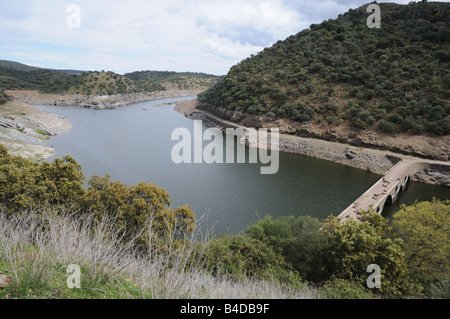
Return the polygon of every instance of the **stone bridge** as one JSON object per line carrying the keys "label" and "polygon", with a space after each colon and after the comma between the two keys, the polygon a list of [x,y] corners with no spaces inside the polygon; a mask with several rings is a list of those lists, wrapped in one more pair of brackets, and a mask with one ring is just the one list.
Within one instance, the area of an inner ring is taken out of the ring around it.
{"label": "stone bridge", "polygon": [[381,214],[385,205],[390,205],[395,202],[398,197],[398,194],[406,188],[407,184],[411,179],[414,173],[423,170],[432,168],[446,171],[450,171],[450,163],[446,162],[441,162],[416,159],[403,159],[396,164],[379,180],[339,215],[339,216],[344,222],[349,219],[355,219],[357,220],[362,211],[366,211],[371,208],[378,213]]}

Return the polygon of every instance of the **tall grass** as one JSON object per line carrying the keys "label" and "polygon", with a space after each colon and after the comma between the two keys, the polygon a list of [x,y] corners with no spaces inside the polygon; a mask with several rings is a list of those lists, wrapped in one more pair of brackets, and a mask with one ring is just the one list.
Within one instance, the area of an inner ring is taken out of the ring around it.
{"label": "tall grass", "polygon": [[[303,289],[285,287],[273,282],[249,279],[237,281],[224,275],[213,276],[202,268],[204,260],[204,253],[208,248],[209,241],[200,228],[189,237],[176,238],[174,234],[165,238],[164,248],[156,248],[150,242],[145,252],[136,249],[135,240],[139,234],[125,242],[123,235],[116,230],[113,218],[105,218],[97,223],[91,215],[74,212],[57,214],[48,210],[43,211],[30,211],[17,215],[10,216],[4,212],[0,212],[0,274],[6,274],[13,278],[14,283],[8,289],[8,293],[17,298],[166,298],[213,299],[228,298],[315,298],[320,296],[316,290],[305,285]],[[66,284],[68,275],[66,271],[69,264],[78,264],[81,269],[81,289],[69,289]],[[154,234],[149,227],[147,235],[152,239]]]}

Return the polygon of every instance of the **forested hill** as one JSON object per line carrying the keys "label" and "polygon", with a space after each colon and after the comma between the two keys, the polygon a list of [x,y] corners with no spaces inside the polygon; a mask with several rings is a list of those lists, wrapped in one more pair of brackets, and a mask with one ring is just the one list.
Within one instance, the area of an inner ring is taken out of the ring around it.
{"label": "forested hill", "polygon": [[218,82],[222,77],[208,74],[189,72],[151,71],[140,71],[129,73],[122,75],[109,71],[86,71],[68,70],[46,69],[35,67],[12,61],[0,60],[0,93],[4,90],[37,90],[42,93],[62,93],[73,94],[102,95],[106,94],[111,95],[144,92],[163,91],[167,89],[188,89],[205,90]]}
{"label": "forested hill", "polygon": [[79,74],[68,73],[60,71],[47,69],[18,69],[14,67],[0,65],[0,88],[10,90],[37,90],[43,93],[55,93],[82,94],[97,94],[101,95],[106,94],[110,95],[143,92],[151,92],[165,89],[161,86],[153,83],[141,81],[135,81],[113,72],[109,71],[95,71],[83,72]]}
{"label": "forested hill", "polygon": [[160,85],[166,88],[190,89],[201,88],[209,88],[216,84],[219,80],[223,79],[223,76],[218,76],[209,74],[194,72],[185,72],[163,71],[138,71],[124,74],[124,76],[132,80],[152,83],[156,85]]}
{"label": "forested hill", "polygon": [[234,110],[249,115],[264,115],[266,119],[289,118],[294,121],[348,126],[353,129],[375,128],[391,133],[396,131],[417,134],[428,132],[438,135],[450,134],[450,67],[450,40],[449,17],[450,3],[428,2],[412,3],[405,5],[380,2],[381,16],[381,28],[369,28],[366,22],[371,13],[367,11],[367,5],[351,10],[332,19],[316,24],[272,46],[232,67],[224,80],[199,96],[202,107],[210,110],[219,109]]}

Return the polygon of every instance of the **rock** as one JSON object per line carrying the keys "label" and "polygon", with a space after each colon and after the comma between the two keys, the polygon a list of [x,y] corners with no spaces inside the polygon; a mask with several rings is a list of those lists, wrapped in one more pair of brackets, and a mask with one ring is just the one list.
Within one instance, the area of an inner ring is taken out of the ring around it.
{"label": "rock", "polygon": [[361,147],[362,145],[362,140],[358,137],[353,138],[350,142],[353,145],[358,146],[356,147]]}
{"label": "rock", "polygon": [[345,156],[349,159],[353,159],[356,155],[356,153],[352,151],[348,151],[350,152],[345,153]]}
{"label": "rock", "polygon": [[7,275],[0,275],[0,288],[5,288],[11,285],[13,281],[12,277],[11,277]]}

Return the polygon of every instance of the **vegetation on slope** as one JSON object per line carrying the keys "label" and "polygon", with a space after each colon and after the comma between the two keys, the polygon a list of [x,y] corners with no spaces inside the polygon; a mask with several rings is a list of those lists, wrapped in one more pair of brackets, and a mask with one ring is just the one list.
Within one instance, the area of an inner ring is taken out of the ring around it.
{"label": "vegetation on slope", "polygon": [[25,64],[13,61],[4,60],[0,60],[0,66],[3,67],[11,68],[16,70],[27,71],[36,71],[42,68],[27,65]]}
{"label": "vegetation on slope", "polygon": [[150,92],[160,90],[165,90],[161,86],[141,81],[134,81],[110,71],[109,72],[101,71],[85,72],[80,75],[63,73],[58,71],[41,69],[34,71],[26,71],[0,66],[0,87],[7,89],[19,89],[38,90],[43,93],[58,93],[87,94],[121,94],[141,92]]}
{"label": "vegetation on slope", "polygon": [[11,100],[11,97],[6,94],[3,89],[0,89],[0,105],[5,103],[10,100]]}
{"label": "vegetation on slope", "polygon": [[11,61],[0,61],[0,88],[11,90],[17,89],[38,90],[43,93],[58,93],[103,95],[124,94],[142,92],[164,91],[166,89],[206,89],[217,83],[221,77],[200,73],[186,72],[182,73],[163,71],[144,71],[128,73],[123,76],[110,71],[92,71],[86,72],[66,70],[55,70],[32,67],[19,63]]}
{"label": "vegetation on slope", "polygon": [[216,84],[223,77],[202,73],[187,72],[153,71],[135,71],[137,72],[127,73],[124,76],[133,80],[138,81],[150,82],[156,85],[160,85],[166,87],[172,87],[180,89],[184,89],[209,88]]}
{"label": "vegetation on slope", "polygon": [[[274,220],[268,215],[237,235],[195,238],[197,223],[193,213],[187,206],[171,209],[168,193],[155,185],[142,183],[134,186],[127,186],[118,181],[111,181],[109,176],[92,178],[87,188],[83,187],[84,176],[78,163],[69,156],[49,162],[38,163],[8,154],[5,148],[0,145],[0,274],[6,274],[13,279],[13,284],[0,290],[0,296],[18,298],[201,298],[209,297],[223,298],[315,298],[368,298],[387,296],[429,296],[443,298],[449,298],[450,240],[450,201],[425,202],[406,207],[396,214],[392,223],[377,214],[368,212],[362,216],[361,222],[349,221],[343,225],[337,217],[331,216],[322,222],[309,216],[285,217]],[[78,264],[82,270],[83,289],[74,291],[67,288],[65,270],[69,264]],[[381,288],[367,289],[367,266],[377,264],[381,270]]]}
{"label": "vegetation on slope", "polygon": [[266,115],[269,119],[286,117],[298,122],[326,122],[331,125],[348,125],[354,129],[377,128],[389,133],[399,131],[417,134],[428,132],[438,135],[450,134],[450,84],[449,80],[450,42],[450,3],[411,2],[408,6],[381,2],[381,28],[367,28],[366,21],[370,14],[366,12],[366,5],[319,24],[312,24],[310,28],[277,43],[254,56],[249,57],[230,69],[224,80],[199,96],[199,100],[211,108],[223,108],[251,115]]}

